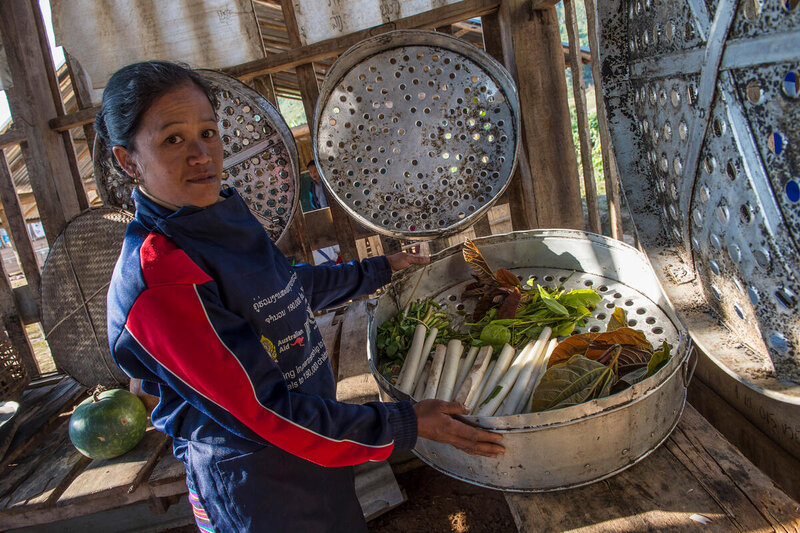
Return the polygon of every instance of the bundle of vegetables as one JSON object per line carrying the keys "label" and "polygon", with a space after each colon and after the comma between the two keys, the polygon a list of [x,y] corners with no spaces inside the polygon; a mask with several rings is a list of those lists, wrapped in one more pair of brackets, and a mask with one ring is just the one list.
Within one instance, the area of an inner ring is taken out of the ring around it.
{"label": "bundle of vegetables", "polygon": [[572,406],[619,392],[655,374],[670,358],[670,345],[664,342],[659,350],[654,350],[642,331],[627,328],[627,318],[623,309],[616,308],[610,319],[606,332],[575,335],[567,338],[556,347],[549,360],[548,367],[531,398],[531,411],[542,411]]}
{"label": "bundle of vegetables", "polygon": [[[380,361],[385,361],[380,369],[381,373],[394,381],[398,375],[415,338],[415,331],[427,332],[435,330],[434,338],[440,343],[445,343],[454,333],[450,327],[450,316],[440,305],[429,299],[412,302],[402,311],[395,316],[378,327],[376,342]],[[422,349],[421,345],[416,349]]]}

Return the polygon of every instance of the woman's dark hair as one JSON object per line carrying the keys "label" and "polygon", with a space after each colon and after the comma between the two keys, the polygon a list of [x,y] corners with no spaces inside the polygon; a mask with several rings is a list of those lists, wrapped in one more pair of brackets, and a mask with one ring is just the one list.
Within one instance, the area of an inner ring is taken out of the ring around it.
{"label": "woman's dark hair", "polygon": [[[185,66],[167,61],[148,61],[128,65],[120,69],[112,75],[103,92],[102,107],[95,120],[95,130],[109,150],[116,144],[130,150],[133,138],[139,127],[143,116],[155,100],[164,94],[192,82],[204,92],[216,113],[217,101],[208,82],[196,72]],[[111,157],[115,167],[121,171],[114,157]]]}

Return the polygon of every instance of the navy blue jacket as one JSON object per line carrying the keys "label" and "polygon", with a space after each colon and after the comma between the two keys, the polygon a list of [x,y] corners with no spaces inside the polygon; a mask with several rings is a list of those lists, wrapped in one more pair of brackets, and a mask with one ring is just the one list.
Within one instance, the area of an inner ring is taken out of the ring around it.
{"label": "navy blue jacket", "polygon": [[[224,511],[238,516],[231,529],[258,528],[256,521],[283,511],[287,518],[272,525],[317,527],[301,520],[329,519],[338,511],[336,499],[325,502],[319,493],[333,488],[352,473],[337,473],[339,468],[388,457],[394,448],[411,449],[416,441],[416,418],[409,402],[354,405],[335,402],[335,380],[313,312],[372,292],[389,281],[392,273],[384,257],[334,266],[290,266],[233,188],[222,191],[223,200],[206,208],[184,207],[174,212],[158,205],[135,190],[136,217],[129,226],[108,294],[108,329],[110,348],[115,361],[129,376],[142,379],[143,391],[161,398],[151,417],[155,427],[173,437],[175,455],[186,462],[190,480],[213,509],[211,491],[220,493],[219,484],[230,483],[224,492],[242,493],[213,496],[233,501]],[[264,499],[264,490],[286,490],[288,484],[296,497],[307,495],[295,510],[293,505],[245,501],[254,490]],[[227,475],[221,464],[259,453],[260,460],[241,463]]]}

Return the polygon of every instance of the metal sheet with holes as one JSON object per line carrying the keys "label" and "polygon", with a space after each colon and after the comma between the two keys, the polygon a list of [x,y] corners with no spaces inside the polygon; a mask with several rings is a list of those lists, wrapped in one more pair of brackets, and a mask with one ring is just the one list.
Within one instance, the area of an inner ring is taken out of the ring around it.
{"label": "metal sheet with holes", "polygon": [[[200,70],[201,74],[208,80],[218,100],[217,111],[219,129],[224,151],[222,188],[235,187],[274,241],[278,241],[286,232],[299,201],[299,169],[297,149],[291,131],[276,108],[257,92],[234,78],[214,71]],[[96,137],[94,153],[95,176],[99,195],[105,204],[133,212],[134,207],[131,197],[133,183],[129,178],[116,171],[111,163],[111,151]]]}
{"label": "metal sheet with holes", "polygon": [[71,221],[50,249],[42,274],[42,324],[53,357],[59,370],[65,372],[87,387],[98,385],[115,386],[127,383],[128,378],[113,361],[108,344],[106,314],[106,297],[112,273],[121,249],[125,232],[131,217],[130,213],[114,208],[99,208],[87,211]]}
{"label": "metal sheet with holes", "polygon": [[384,235],[414,239],[435,237],[464,229],[486,211],[507,186],[515,166],[519,140],[518,100],[515,87],[508,73],[489,56],[455,37],[428,31],[396,31],[363,41],[345,52],[332,67],[322,87],[315,118],[315,156],[326,187],[349,214],[364,225]]}
{"label": "metal sheet with holes", "polygon": [[[686,310],[704,309],[726,328],[718,337],[707,335],[698,343],[709,356],[725,352],[716,362],[751,386],[796,403],[800,397],[800,320],[797,313],[800,264],[800,149],[800,101],[798,97],[798,70],[800,63],[800,10],[797,0],[719,0],[715,1],[617,0],[599,3],[600,50],[608,112],[624,189],[642,240],[656,266],[678,251],[660,274],[669,292],[694,283],[696,296]],[[712,61],[717,53],[720,58],[718,71]],[[695,339],[705,334],[695,331]]]}

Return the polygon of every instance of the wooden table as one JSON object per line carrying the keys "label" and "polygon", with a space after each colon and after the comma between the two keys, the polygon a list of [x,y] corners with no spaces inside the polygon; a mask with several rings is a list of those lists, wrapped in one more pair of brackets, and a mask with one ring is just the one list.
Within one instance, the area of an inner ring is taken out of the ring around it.
{"label": "wooden table", "polygon": [[68,377],[62,377],[46,385],[26,391],[21,400],[21,417],[20,426],[0,471],[0,529],[4,530],[65,520],[140,502],[147,502],[154,513],[163,513],[169,505],[186,492],[184,466],[172,457],[168,438],[151,428],[136,448],[120,457],[109,460],[91,460],[81,455],[72,445],[68,436],[68,418],[76,403],[85,397],[86,390]]}
{"label": "wooden table", "polygon": [[664,444],[639,463],[618,475],[588,486],[559,492],[536,494],[506,494],[506,498],[519,530],[523,532],[579,531],[583,533],[651,531],[757,531],[800,532],[800,505],[784,493],[764,474],[751,463],[688,404],[679,424]]}

